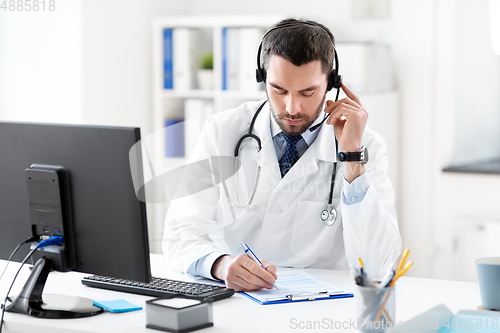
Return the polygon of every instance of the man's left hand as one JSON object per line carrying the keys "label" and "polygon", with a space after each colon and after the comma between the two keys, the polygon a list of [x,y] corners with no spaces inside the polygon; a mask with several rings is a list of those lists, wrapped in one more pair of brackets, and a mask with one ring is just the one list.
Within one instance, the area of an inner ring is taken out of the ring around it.
{"label": "man's left hand", "polygon": [[[359,97],[352,92],[343,82],[342,89],[345,93],[347,97],[338,101],[334,102],[330,100],[326,101],[327,107],[324,111],[331,114],[325,123],[334,126],[334,131],[341,150],[345,152],[357,152],[361,147],[361,141],[368,117],[368,112],[362,105]],[[364,166],[357,162],[346,162],[345,175],[346,180],[350,183],[365,171]]]}

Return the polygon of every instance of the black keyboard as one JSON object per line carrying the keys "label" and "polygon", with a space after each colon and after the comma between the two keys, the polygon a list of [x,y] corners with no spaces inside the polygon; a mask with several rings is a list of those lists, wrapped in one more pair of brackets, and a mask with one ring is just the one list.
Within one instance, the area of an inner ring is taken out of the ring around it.
{"label": "black keyboard", "polygon": [[208,284],[192,282],[186,282],[153,277],[151,282],[147,283],[94,275],[82,278],[82,284],[93,287],[116,291],[125,292],[162,298],[163,297],[170,296],[174,294],[182,297],[201,300],[208,299],[215,301],[223,299],[232,296],[236,291],[220,286]]}

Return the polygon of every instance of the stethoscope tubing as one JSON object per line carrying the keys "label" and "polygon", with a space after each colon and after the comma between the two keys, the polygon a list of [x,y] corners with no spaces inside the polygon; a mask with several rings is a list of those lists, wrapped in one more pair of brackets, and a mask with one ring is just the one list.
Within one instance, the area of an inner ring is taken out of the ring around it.
{"label": "stethoscope tubing", "polygon": [[[337,162],[334,162],[332,171],[332,175],[330,185],[330,189],[327,208],[321,211],[320,219],[328,226],[334,225],[337,213],[333,206],[333,198],[335,186],[335,181],[337,169]],[[265,100],[256,111],[253,117],[247,133],[240,137],[236,144],[234,153],[236,160],[243,141],[248,138],[256,140],[258,147],[258,152],[262,149],[260,137],[252,133],[257,117],[268,100]],[[255,195],[260,174],[260,166],[258,166],[251,194],[247,204],[241,206],[237,191],[237,186],[235,188],[236,192],[236,199],[237,203],[240,208],[250,208]],[[326,120],[328,116],[326,116],[321,123],[312,128],[316,129]],[[336,153],[338,150],[338,141],[335,137]],[[237,174],[235,180],[236,186],[237,184]],[[338,89],[337,91],[337,97],[338,95]]]}

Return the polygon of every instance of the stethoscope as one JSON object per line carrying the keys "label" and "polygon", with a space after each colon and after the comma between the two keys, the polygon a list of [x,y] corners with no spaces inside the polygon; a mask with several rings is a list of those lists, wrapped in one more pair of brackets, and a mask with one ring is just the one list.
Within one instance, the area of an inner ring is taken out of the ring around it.
{"label": "stethoscope", "polygon": [[[337,166],[337,162],[334,162],[332,173],[328,203],[326,209],[322,210],[320,216],[321,220],[328,226],[334,225],[338,214],[333,206],[333,198]],[[236,144],[234,153],[236,166],[240,163],[238,156],[241,148],[250,144],[241,145],[243,141],[248,138],[255,140],[258,146],[257,152],[260,152],[261,148],[261,141],[259,137],[252,133],[257,117],[267,101],[266,99],[259,107],[256,111],[249,126],[248,132],[239,138]],[[249,209],[256,193],[257,186],[260,175],[261,167],[258,165],[251,193],[248,202],[243,205],[240,202],[237,189],[238,179],[238,171],[235,175],[236,191],[236,196],[237,206],[241,208],[245,208]],[[335,139],[336,151],[338,151],[338,142],[336,138]],[[316,125],[314,129],[318,128]]]}

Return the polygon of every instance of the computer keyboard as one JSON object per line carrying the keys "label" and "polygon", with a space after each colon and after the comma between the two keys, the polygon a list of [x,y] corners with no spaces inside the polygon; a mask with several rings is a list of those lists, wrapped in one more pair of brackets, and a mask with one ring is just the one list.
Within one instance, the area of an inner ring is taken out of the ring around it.
{"label": "computer keyboard", "polygon": [[236,291],[220,286],[208,284],[192,282],[186,282],[153,277],[151,282],[147,283],[94,275],[82,278],[82,284],[92,287],[137,294],[158,297],[170,296],[173,294],[179,295],[183,297],[200,300],[209,298],[213,301],[220,300],[232,296]]}

